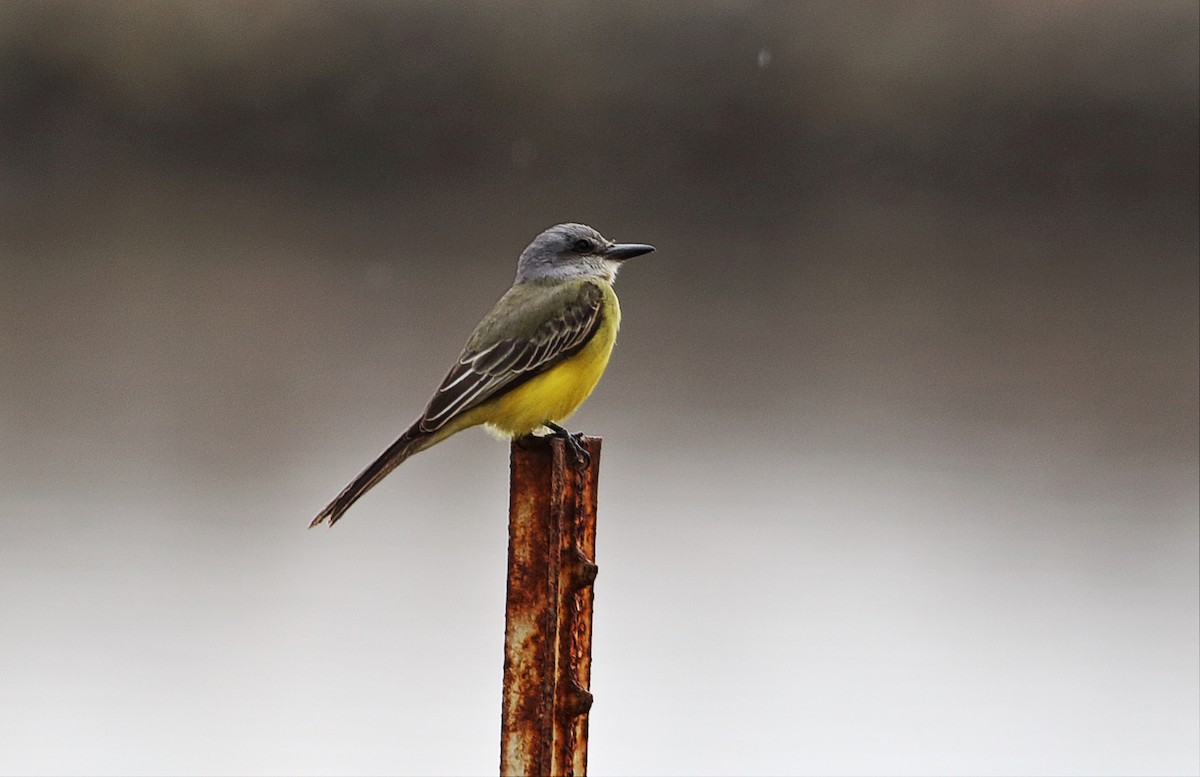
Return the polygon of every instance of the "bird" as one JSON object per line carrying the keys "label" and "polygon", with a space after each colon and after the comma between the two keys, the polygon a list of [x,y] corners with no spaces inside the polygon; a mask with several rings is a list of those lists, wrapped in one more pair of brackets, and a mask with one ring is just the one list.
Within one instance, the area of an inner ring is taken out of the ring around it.
{"label": "bird", "polygon": [[332,527],[360,497],[408,458],[465,429],[481,425],[501,437],[513,439],[544,430],[563,438],[581,463],[586,463],[588,453],[562,425],[591,394],[608,364],[620,324],[621,310],[613,285],[623,261],[655,251],[651,244],[611,242],[592,227],[578,223],[562,223],[542,231],[520,254],[514,283],[473,330],[460,354],[419,417],[385,451],[346,486],[310,523],[311,528],[326,522]]}

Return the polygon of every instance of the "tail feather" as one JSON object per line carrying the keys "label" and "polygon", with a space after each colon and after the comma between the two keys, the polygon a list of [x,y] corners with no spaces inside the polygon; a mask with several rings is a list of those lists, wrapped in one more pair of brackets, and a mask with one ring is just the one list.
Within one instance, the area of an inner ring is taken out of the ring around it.
{"label": "tail feather", "polygon": [[372,463],[365,469],[328,505],[311,521],[309,529],[328,520],[330,525],[336,523],[349,508],[363,495],[410,456],[432,445],[436,441],[431,434],[420,431],[415,425],[407,430]]}

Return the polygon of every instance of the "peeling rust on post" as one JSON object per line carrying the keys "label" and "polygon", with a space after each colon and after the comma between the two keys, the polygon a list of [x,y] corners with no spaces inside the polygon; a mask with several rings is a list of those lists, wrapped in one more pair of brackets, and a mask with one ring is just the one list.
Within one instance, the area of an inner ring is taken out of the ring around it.
{"label": "peeling rust on post", "polygon": [[504,776],[571,775],[578,777],[586,774],[588,712],[592,703],[590,683],[593,588],[597,568],[594,562],[596,504],[601,438],[584,437],[581,442],[591,454],[590,464],[582,471],[560,438],[524,438],[511,446],[510,531],[500,774]]}

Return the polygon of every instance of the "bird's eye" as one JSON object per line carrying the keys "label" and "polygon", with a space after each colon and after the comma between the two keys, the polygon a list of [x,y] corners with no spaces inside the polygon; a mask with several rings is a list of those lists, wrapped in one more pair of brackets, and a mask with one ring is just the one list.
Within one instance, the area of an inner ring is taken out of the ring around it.
{"label": "bird's eye", "polygon": [[581,254],[585,254],[591,252],[594,248],[594,243],[588,239],[578,239],[573,243],[572,247],[575,252]]}

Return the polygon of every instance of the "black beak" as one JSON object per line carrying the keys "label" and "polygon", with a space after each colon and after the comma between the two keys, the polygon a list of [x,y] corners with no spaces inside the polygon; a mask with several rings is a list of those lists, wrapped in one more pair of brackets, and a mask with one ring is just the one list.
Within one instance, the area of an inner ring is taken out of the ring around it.
{"label": "black beak", "polygon": [[604,252],[605,258],[621,261],[634,257],[646,254],[654,251],[655,247],[645,244],[615,244],[608,247]]}

